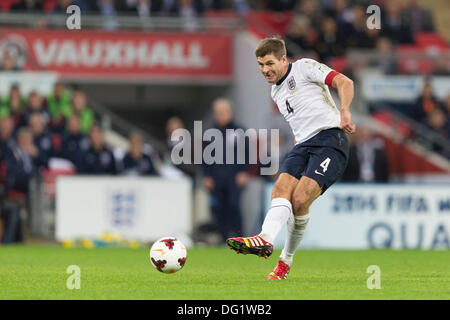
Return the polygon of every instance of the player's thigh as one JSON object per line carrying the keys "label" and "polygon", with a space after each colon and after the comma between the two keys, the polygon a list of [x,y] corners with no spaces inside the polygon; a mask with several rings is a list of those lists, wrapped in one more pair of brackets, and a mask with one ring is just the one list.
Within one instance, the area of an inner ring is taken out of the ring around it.
{"label": "player's thigh", "polygon": [[316,181],[322,190],[322,194],[333,184],[340,179],[347,165],[348,159],[344,153],[336,149],[329,147],[322,147],[311,150],[311,154],[306,168],[302,175],[310,178]]}
{"label": "player's thigh", "polygon": [[309,210],[309,208],[313,201],[319,197],[322,192],[322,189],[318,182],[311,178],[306,176],[302,176],[296,186],[292,195],[292,199],[291,201],[293,206],[294,212],[296,216],[307,214]]}
{"label": "player's thigh", "polygon": [[295,177],[287,173],[281,173],[277,179],[273,188],[272,193],[272,199],[277,198],[284,198],[290,200],[293,192],[299,180]]}

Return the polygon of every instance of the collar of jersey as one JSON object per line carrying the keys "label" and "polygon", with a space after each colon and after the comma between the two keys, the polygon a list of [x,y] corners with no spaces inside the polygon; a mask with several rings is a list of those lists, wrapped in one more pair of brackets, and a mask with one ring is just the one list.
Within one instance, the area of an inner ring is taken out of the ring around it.
{"label": "collar of jersey", "polygon": [[288,69],[286,73],[276,84],[277,85],[279,85],[283,83],[283,82],[288,76],[290,72],[292,67],[292,63],[289,63],[289,65]]}

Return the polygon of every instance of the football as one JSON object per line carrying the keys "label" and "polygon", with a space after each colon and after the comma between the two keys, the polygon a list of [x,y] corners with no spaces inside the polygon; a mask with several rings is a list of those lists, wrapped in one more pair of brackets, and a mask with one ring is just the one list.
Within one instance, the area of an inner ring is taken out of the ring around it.
{"label": "football", "polygon": [[187,251],[185,246],[180,241],[173,237],[165,237],[156,241],[152,246],[150,250],[150,260],[153,266],[159,271],[165,273],[174,273],[180,270],[184,267],[187,257]]}

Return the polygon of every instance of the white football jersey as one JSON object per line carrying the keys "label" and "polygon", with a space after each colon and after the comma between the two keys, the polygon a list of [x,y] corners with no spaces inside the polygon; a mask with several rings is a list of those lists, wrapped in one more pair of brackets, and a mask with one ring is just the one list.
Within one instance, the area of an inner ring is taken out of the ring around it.
{"label": "white football jersey", "polygon": [[[272,98],[277,105],[281,113],[289,124],[293,132],[297,144],[305,141],[311,138],[322,130],[340,126],[340,113],[333,100],[327,85],[325,81],[330,73],[336,74],[331,68],[312,59],[303,58],[291,64],[285,76],[276,84],[272,85],[271,94]],[[327,82],[333,78],[329,77]]]}

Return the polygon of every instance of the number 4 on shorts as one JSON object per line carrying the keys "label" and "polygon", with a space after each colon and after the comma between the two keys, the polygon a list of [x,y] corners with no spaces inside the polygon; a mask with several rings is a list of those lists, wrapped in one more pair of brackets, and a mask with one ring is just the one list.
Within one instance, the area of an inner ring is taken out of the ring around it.
{"label": "number 4 on shorts", "polygon": [[328,167],[331,160],[328,156],[320,165],[321,168],[322,166],[323,172],[326,172]]}

